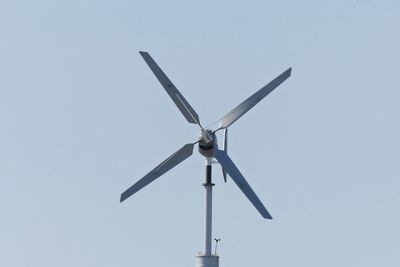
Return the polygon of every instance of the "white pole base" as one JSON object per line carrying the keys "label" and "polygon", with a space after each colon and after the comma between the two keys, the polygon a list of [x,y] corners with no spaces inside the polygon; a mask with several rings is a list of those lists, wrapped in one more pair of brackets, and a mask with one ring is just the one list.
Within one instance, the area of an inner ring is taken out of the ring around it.
{"label": "white pole base", "polygon": [[196,259],[196,267],[219,267],[219,256],[197,256]]}

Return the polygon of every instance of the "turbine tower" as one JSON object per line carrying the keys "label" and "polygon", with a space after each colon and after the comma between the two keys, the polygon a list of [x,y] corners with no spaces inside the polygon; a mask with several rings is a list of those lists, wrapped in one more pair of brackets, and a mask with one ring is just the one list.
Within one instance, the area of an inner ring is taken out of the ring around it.
{"label": "turbine tower", "polygon": [[[263,217],[266,219],[273,219],[269,213],[227,153],[228,127],[241,117],[283,82],[291,75],[291,67],[274,79],[221,118],[217,129],[213,130],[203,128],[198,115],[192,107],[161,69],[149,54],[141,51],[140,54],[185,118],[190,123],[197,124],[200,128],[200,135],[198,140],[192,143],[186,144],[161,163],[121,194],[120,202],[122,202],[191,156],[195,145],[198,144],[199,153],[205,157],[206,167],[206,174],[205,181],[203,185],[205,189],[205,207],[204,252],[196,258],[196,267],[219,267],[219,257],[212,254],[211,243],[212,245],[212,188],[214,185],[212,182],[212,170],[211,166],[214,158],[221,165],[224,181],[227,182],[227,173],[234,182]],[[216,132],[222,129],[224,138],[222,150],[218,146]]]}

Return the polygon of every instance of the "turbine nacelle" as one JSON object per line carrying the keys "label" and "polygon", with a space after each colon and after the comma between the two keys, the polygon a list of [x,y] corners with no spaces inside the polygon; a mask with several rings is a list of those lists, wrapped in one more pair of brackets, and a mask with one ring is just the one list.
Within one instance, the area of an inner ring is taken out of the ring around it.
{"label": "turbine nacelle", "polygon": [[206,157],[213,157],[213,151],[214,149],[218,149],[217,139],[216,135],[213,131],[208,129],[204,130],[202,128],[202,130],[199,137],[199,153]]}

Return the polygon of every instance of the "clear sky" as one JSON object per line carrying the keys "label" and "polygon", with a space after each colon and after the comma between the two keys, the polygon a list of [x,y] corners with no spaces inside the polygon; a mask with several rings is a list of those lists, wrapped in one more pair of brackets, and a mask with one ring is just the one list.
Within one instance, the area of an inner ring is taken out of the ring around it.
{"label": "clear sky", "polygon": [[195,257],[203,248],[203,194],[204,160],[198,153],[122,204],[118,200],[122,192],[185,143],[195,141],[200,130],[186,122],[140,56],[138,50],[149,51],[197,112],[205,125],[213,122],[289,67],[294,67],[290,78],[230,128],[229,154],[274,217],[273,221],[263,220],[230,179],[225,185],[218,165],[214,169],[214,237],[222,238],[219,248],[221,267],[260,266],[355,267],[400,267],[400,159],[399,122],[400,2],[383,0],[325,1],[70,1],[41,0],[37,1],[1,0],[0,8],[0,266],[17,267],[195,266]]}

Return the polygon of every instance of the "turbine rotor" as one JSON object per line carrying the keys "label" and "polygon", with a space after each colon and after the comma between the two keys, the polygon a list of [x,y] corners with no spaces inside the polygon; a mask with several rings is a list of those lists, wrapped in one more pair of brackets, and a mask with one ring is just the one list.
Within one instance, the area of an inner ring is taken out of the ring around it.
{"label": "turbine rotor", "polygon": [[[121,202],[128,198],[191,156],[193,151],[193,146],[199,142],[199,152],[208,159],[215,158],[222,167],[225,182],[228,174],[243,193],[264,218],[272,220],[271,216],[227,153],[227,128],[235,122],[252,108],[288,78],[291,74],[291,68],[288,69],[244,101],[221,118],[218,128],[213,131],[202,127],[198,114],[161,69],[149,54],[141,51],[140,53],[143,58],[175,104],[185,118],[190,123],[197,124],[201,130],[199,138],[197,142],[187,144],[171,155],[146,175],[125,191],[121,196]],[[224,135],[223,150],[218,150],[217,138],[215,133],[224,128]]]}

